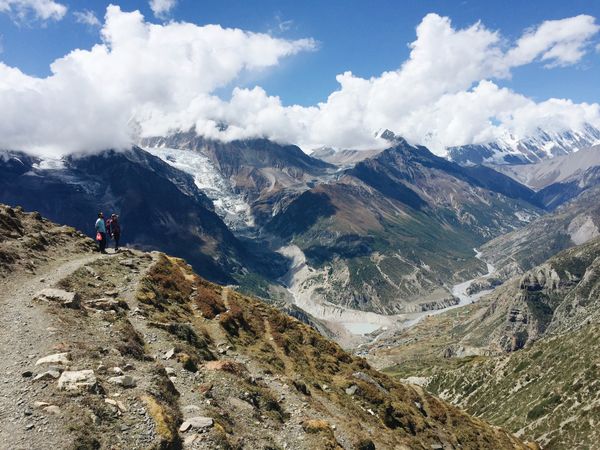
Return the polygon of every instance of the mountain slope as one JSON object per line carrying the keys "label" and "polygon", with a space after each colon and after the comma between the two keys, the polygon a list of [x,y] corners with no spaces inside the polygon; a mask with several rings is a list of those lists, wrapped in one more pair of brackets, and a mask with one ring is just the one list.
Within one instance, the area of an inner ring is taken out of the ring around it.
{"label": "mountain slope", "polygon": [[522,220],[536,215],[537,209],[531,204],[533,192],[508,177],[486,168],[465,168],[433,155],[423,147],[414,147],[399,139],[396,146],[359,163],[332,182],[320,184],[299,196],[271,220],[266,229],[303,251],[313,271],[307,279],[298,281],[297,291],[304,297],[387,314],[433,308],[455,302],[448,289],[451,284],[485,271],[485,265],[476,259],[472,249],[488,239],[522,224]]}
{"label": "mountain slope", "polygon": [[600,237],[582,245],[563,251],[521,276],[512,279],[478,302],[466,308],[431,317],[390,341],[379,343],[375,359],[381,367],[391,365],[388,371],[402,377],[414,377],[429,390],[481,417],[508,428],[525,438],[534,439],[549,449],[578,448],[598,449],[598,433],[596,424],[600,417],[597,373],[600,361],[596,352],[600,341]]}
{"label": "mountain slope", "polygon": [[[255,139],[227,142],[216,141],[204,138],[192,132],[179,133],[166,137],[158,137],[143,139],[142,145],[163,158],[164,153],[160,149],[189,150],[205,156],[236,193],[241,194],[250,207],[257,224],[262,224],[287,201],[288,197],[292,198],[335,170],[334,166],[305,154],[299,147],[292,145],[281,145],[266,139]],[[177,159],[177,153],[173,152],[170,156]]]}
{"label": "mountain slope", "polygon": [[576,152],[531,164],[507,165],[498,165],[494,166],[495,169],[513,178],[523,184],[537,191],[555,183],[561,183],[577,179],[588,169],[596,166],[600,166],[600,146],[587,147]]}
{"label": "mountain slope", "polygon": [[[309,327],[256,300],[201,279],[180,259],[128,250],[120,254],[100,255],[89,252],[89,239],[63,237],[62,245],[36,249],[40,262],[32,275],[13,265],[1,281],[0,304],[0,344],[3,351],[0,391],[0,439],[11,448],[200,448],[225,449],[246,447],[259,448],[337,449],[342,448],[389,448],[406,449],[461,448],[532,449],[506,432],[467,415],[421,390],[398,382],[372,369],[363,359],[349,355]],[[62,229],[45,221],[2,206],[0,210],[0,245],[14,245],[14,240]],[[14,318],[20,316],[29,324],[25,328]],[[36,291],[51,287],[60,291]]]}
{"label": "mountain slope", "polygon": [[600,186],[582,192],[579,196],[550,213],[540,217],[523,227],[507,234],[498,237],[482,245],[480,249],[485,260],[493,264],[497,268],[494,276],[486,281],[493,282],[504,281],[511,277],[522,273],[541,263],[561,250],[580,244],[600,235],[600,206],[597,199],[600,195]]}
{"label": "mountain slope", "polygon": [[311,157],[319,159],[331,164],[344,167],[353,165],[365,159],[374,157],[383,150],[364,150],[342,149],[335,149],[328,147],[323,147],[314,150],[310,155]]}

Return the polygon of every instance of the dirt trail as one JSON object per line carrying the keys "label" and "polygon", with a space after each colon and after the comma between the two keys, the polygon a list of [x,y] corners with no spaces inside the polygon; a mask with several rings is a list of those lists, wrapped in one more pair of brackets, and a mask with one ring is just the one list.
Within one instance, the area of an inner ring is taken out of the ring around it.
{"label": "dirt trail", "polygon": [[[38,358],[57,352],[51,348],[57,343],[56,330],[51,326],[55,319],[49,315],[43,307],[33,304],[32,300],[36,293],[42,289],[53,285],[79,268],[102,257],[100,254],[69,255],[67,260],[54,260],[39,268],[36,274],[18,272],[0,283],[0,355],[0,449],[32,449],[31,433],[39,433],[49,426],[47,419],[34,417],[30,404],[37,399],[30,398],[34,391],[29,377],[23,376],[35,363]],[[53,437],[59,444],[62,438],[52,433],[44,433],[48,449],[54,446]]]}

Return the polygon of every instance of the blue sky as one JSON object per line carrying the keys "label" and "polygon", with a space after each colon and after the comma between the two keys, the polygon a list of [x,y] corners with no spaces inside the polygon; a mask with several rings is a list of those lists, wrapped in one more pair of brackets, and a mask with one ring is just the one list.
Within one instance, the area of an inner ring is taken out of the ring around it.
{"label": "blue sky", "polygon": [[23,149],[39,153],[59,153],[125,147],[143,137],[193,129],[206,137],[225,140],[261,137],[299,145],[307,151],[322,146],[364,149],[386,146],[376,132],[385,127],[443,156],[449,146],[526,138],[540,132],[584,131],[588,125],[600,127],[600,1],[474,1],[283,1],[114,0],[114,6],[104,1],[60,0],[0,0],[0,147]]}
{"label": "blue sky", "polygon": [[[361,77],[377,76],[385,70],[394,70],[407,58],[409,51],[407,44],[415,39],[415,27],[427,13],[434,12],[451,18],[454,26],[463,28],[480,20],[489,28],[500,31],[505,38],[516,38],[527,28],[546,20],[564,18],[584,13],[600,18],[600,2],[592,0],[502,1],[421,1],[417,2],[337,0],[321,1],[228,0],[210,1],[181,0],[169,14],[169,19],[204,24],[212,23],[288,38],[312,37],[319,42],[318,50],[288,58],[277,68],[250,80],[246,84],[260,83],[270,95],[279,95],[285,104],[310,105],[326,99],[327,95],[338,87],[334,76],[348,70]],[[0,55],[0,60],[29,74],[43,76],[48,74],[50,62],[76,48],[89,48],[99,41],[99,29],[77,23],[71,13],[58,22],[15,24],[8,15],[0,14],[0,32],[3,51]],[[562,96],[578,102],[594,102],[600,100],[600,58],[598,52],[589,54],[575,66],[547,70],[539,63],[517,68],[510,79],[497,82],[538,100]],[[93,10],[101,21],[109,1],[64,1],[70,12],[86,9]],[[163,22],[154,18],[147,1],[113,1],[126,10],[140,10],[149,21]]]}

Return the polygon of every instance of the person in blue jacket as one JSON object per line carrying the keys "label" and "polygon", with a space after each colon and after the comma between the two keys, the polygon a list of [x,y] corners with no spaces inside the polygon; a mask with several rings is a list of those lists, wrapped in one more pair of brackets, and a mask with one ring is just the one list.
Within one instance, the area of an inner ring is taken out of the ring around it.
{"label": "person in blue jacket", "polygon": [[103,213],[101,211],[98,215],[98,219],[96,220],[95,227],[97,237],[96,238],[99,248],[100,253],[106,253],[106,225],[104,219]]}

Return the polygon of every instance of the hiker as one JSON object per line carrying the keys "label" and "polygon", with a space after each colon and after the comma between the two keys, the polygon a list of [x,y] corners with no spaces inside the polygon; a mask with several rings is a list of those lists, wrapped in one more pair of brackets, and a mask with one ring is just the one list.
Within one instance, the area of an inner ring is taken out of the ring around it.
{"label": "hiker", "polygon": [[117,215],[113,213],[111,217],[107,223],[107,227],[108,233],[115,242],[115,252],[119,252],[119,243],[121,231],[120,226]]}
{"label": "hiker", "polygon": [[106,247],[106,225],[104,219],[103,213],[101,211],[98,215],[98,218],[95,224],[96,235],[96,239],[98,243],[100,253],[106,253],[105,249]]}

